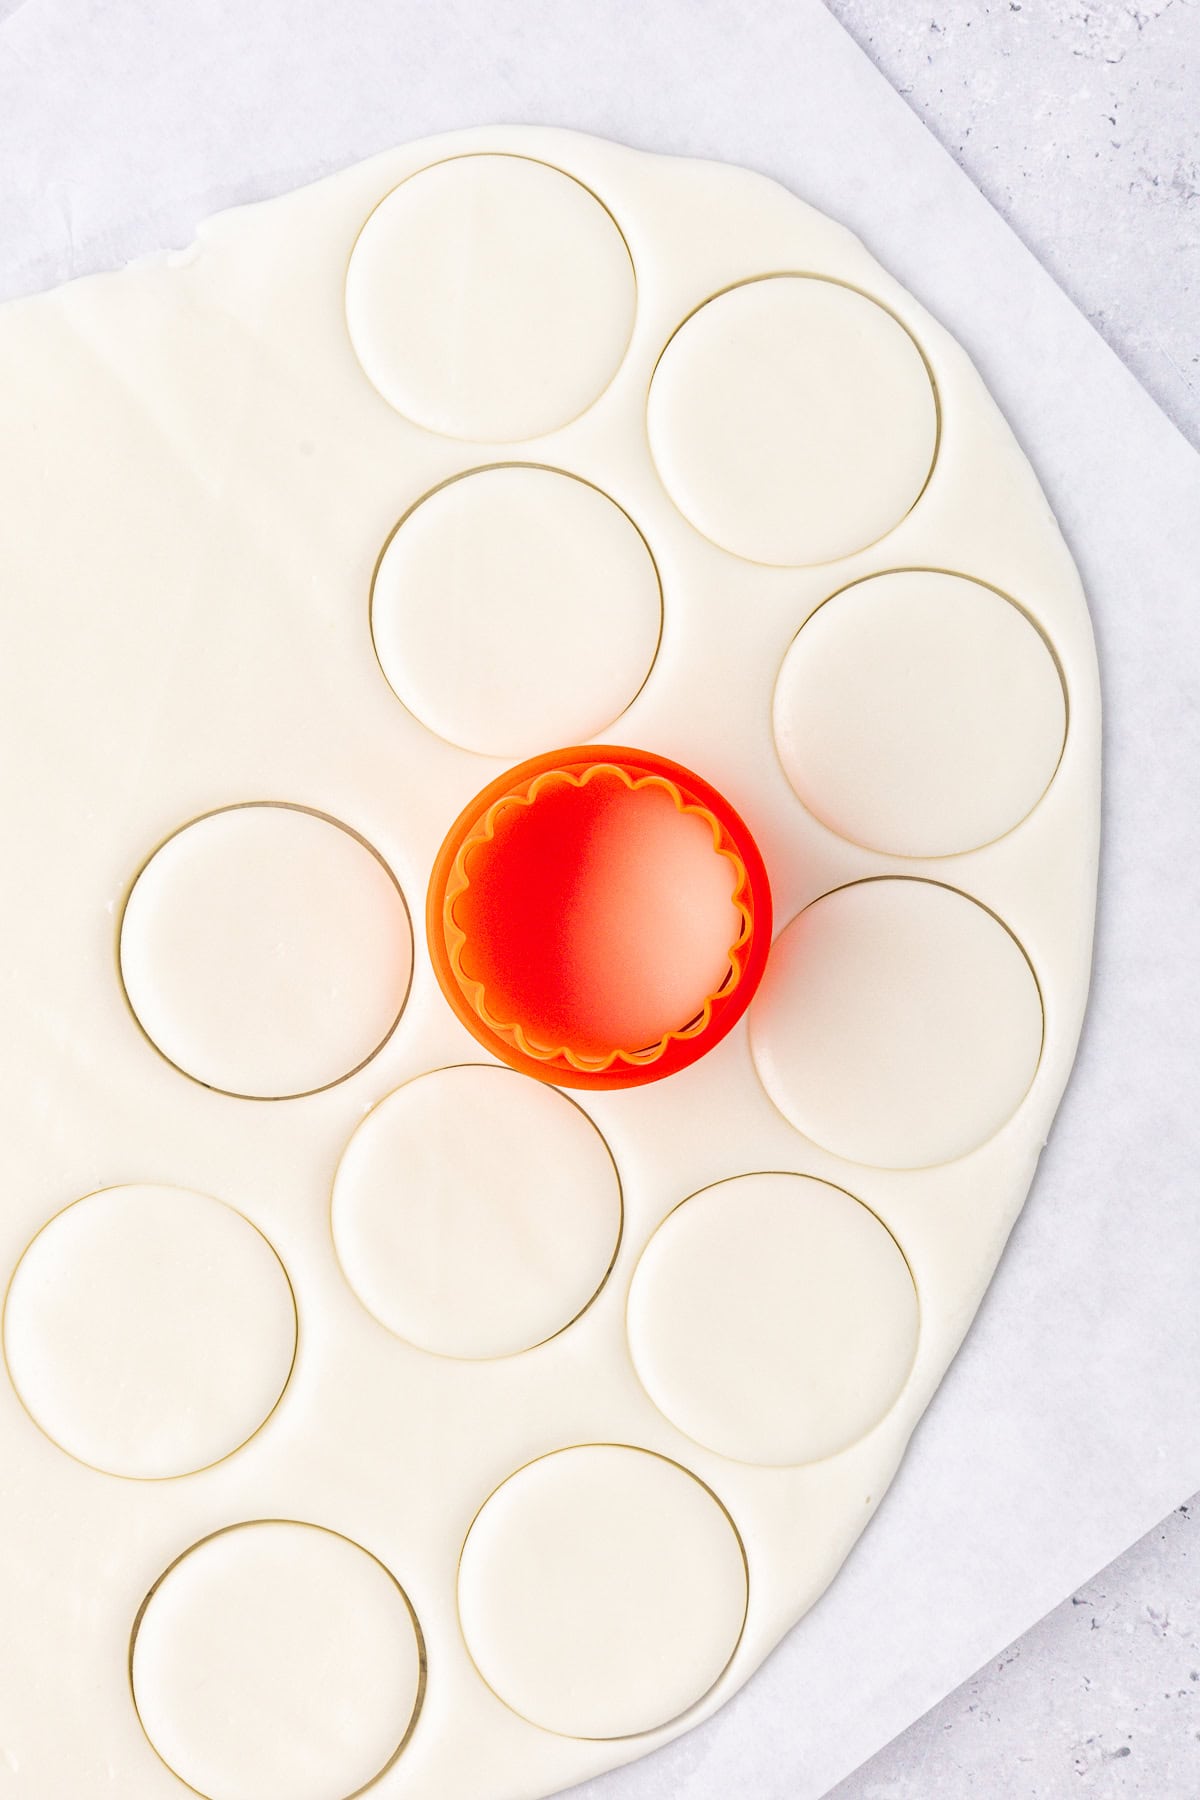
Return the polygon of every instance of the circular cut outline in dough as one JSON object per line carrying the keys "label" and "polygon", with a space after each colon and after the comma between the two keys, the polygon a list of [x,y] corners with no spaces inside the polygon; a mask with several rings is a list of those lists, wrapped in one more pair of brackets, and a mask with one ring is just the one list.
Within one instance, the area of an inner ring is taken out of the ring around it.
{"label": "circular cut outline in dough", "polygon": [[[726,1678],[736,1659],[743,1640],[749,1616],[751,1588],[751,1568],[745,1542],[730,1509],[707,1481],[675,1458],[645,1446],[618,1440],[591,1440],[566,1444],[528,1459],[498,1482],[476,1509],[459,1550],[454,1581],[455,1609],[461,1641],[475,1673],[502,1706],[533,1729],[574,1742],[601,1743],[635,1742],[677,1725],[702,1706]],[[543,1725],[520,1712],[494,1688],[475,1659],[461,1615],[460,1588],[463,1559],[474,1527],[490,1503],[508,1484],[539,1464],[577,1451],[594,1449],[627,1451],[663,1462],[697,1484],[721,1512],[732,1534],[742,1562],[745,1585],[745,1600],[740,1628],[725,1663],[705,1690],[685,1707],[670,1718],[629,1733],[605,1737],[582,1737]]]}
{"label": "circular cut outline in dough", "polygon": [[[630,1358],[644,1392],[665,1421],[702,1451],[743,1467],[780,1471],[815,1467],[855,1447],[882,1425],[898,1404],[910,1380],[919,1355],[923,1321],[921,1293],[914,1268],[898,1237],[877,1210],[848,1188],[825,1177],[793,1169],[758,1169],[725,1176],[691,1192],[676,1203],[646,1240],[632,1272],[626,1294],[625,1326]],[[699,1439],[665,1409],[642,1375],[635,1352],[631,1317],[634,1289],[646,1255],[673,1217],[692,1201],[728,1185],[756,1179],[761,1176],[778,1177],[816,1183],[845,1197],[866,1212],[890,1239],[908,1273],[912,1286],[916,1315],[912,1354],[902,1380],[887,1406],[864,1432],[819,1456],[798,1461],[757,1462]]]}
{"label": "circular cut outline in dough", "polygon": [[1044,992],[1033,961],[1017,933],[991,906],[971,893],[939,878],[897,871],[864,876],[841,883],[814,896],[784,923],[772,944],[772,949],[804,914],[823,901],[848,890],[888,882],[904,882],[940,889],[978,908],[996,924],[1012,942],[1028,969],[1037,999],[1041,1021],[1041,1032],[1038,1049],[1026,1086],[1012,1109],[985,1137],[953,1155],[915,1164],[869,1161],[829,1147],[796,1123],[775,1098],[759,1066],[752,1021],[749,1036],[749,1046],[756,1079],[773,1107],[789,1126],[825,1152],[857,1167],[909,1174],[947,1166],[979,1152],[1005,1129],[1028,1100],[1045,1058],[1047,1027]]}
{"label": "circular cut outline in dough", "polygon": [[[605,1134],[574,1096],[555,1085],[501,1063],[480,1063],[468,1061],[441,1065],[419,1071],[382,1096],[357,1123],[340,1153],[330,1186],[328,1207],[330,1238],[338,1270],[357,1303],[389,1335],[422,1354],[465,1365],[509,1361],[553,1342],[585,1316],[602,1295],[613,1273],[624,1239],[626,1221],[624,1191],[618,1164]],[[460,1069],[482,1070],[499,1075],[506,1075],[523,1082],[534,1082],[576,1109],[595,1134],[612,1167],[617,1203],[617,1232],[610,1259],[592,1294],[571,1316],[549,1334],[529,1344],[510,1350],[473,1356],[431,1348],[403,1335],[378,1316],[359,1292],[346,1267],[338,1242],[333,1218],[339,1172],[353,1140],[369,1119],[398,1094],[431,1076],[452,1073]]]}
{"label": "circular cut outline in dough", "polygon": [[[415,972],[417,943],[411,910],[403,886],[385,858],[365,836],[347,822],[314,806],[274,798],[231,802],[190,817],[159,840],[142,859],[128,883],[116,912],[114,958],[121,993],[128,1013],[143,1039],[168,1066],[206,1091],[254,1104],[275,1104],[309,1098],[341,1085],[364,1070],[390,1042],[404,1015],[410,999]],[[409,972],[394,1020],[374,1047],[351,1068],[330,1081],[292,1093],[264,1095],[246,1094],[205,1081],[178,1063],[161,1048],[143,1024],[129,994],[122,965],[121,944],[128,907],[138,883],[156,856],[185,831],[210,819],[230,812],[270,808],[308,815],[347,834],[377,862],[395,889],[407,924],[409,936]]]}
{"label": "circular cut outline in dough", "polygon": [[[947,862],[991,847],[1019,829],[1043,803],[1056,779],[1066,752],[1071,730],[1071,700],[1065,669],[1050,637],[1029,608],[1005,590],[982,577],[939,565],[903,564],[872,571],[847,581],[825,596],[806,617],[787,644],[771,691],[772,744],[779,766],[794,796],[810,817],[839,840],[903,862]],[[828,605],[857,587],[893,575],[928,575],[952,577],[986,590],[1013,608],[1038,636],[1052,663],[1061,685],[1063,704],[1063,733],[1058,758],[1041,793],[1019,818],[984,842],[941,853],[905,852],[881,848],[841,833],[810,806],[796,790],[784,764],[774,723],[776,701],[789,657],[804,631]]]}
{"label": "circular cut outline in dough", "polygon": [[[939,466],[944,426],[942,397],[934,366],[919,337],[893,306],[854,282],[819,271],[779,267],[737,279],[706,295],[677,323],[660,350],[651,371],[644,402],[645,435],[652,462],[661,485],[673,507],[698,535],[717,549],[755,567],[794,570],[830,567],[876,548],[909,518],[927,493]],[[813,281],[844,290],[870,303],[888,316],[909,339],[923,364],[929,383],[934,411],[934,432],[929,465],[922,484],[903,514],[868,542],[813,561],[800,563],[772,561],[738,551],[710,536],[676,501],[655,457],[649,425],[650,396],[658,369],[675,339],[698,314],[711,304],[742,289],[777,280]]]}
{"label": "circular cut outline in dough", "polygon": [[598,483],[581,474],[558,465],[533,460],[507,459],[477,464],[452,474],[428,489],[409,505],[386,536],[371,572],[368,594],[368,622],[373,655],[391,694],[412,718],[441,742],[468,753],[515,762],[535,753],[537,745],[526,751],[480,750],[447,737],[415,710],[392,683],[379,650],[375,627],[376,586],[387,554],[404,526],[424,505],[446,489],[470,478],[503,470],[528,470],[562,477],[590,490],[615,508],[634,531],[646,552],[657,588],[659,613],[657,634],[651,656],[641,681],[618,712],[594,727],[566,733],[562,741],[582,742],[605,735],[630,710],[649,682],[661,651],[665,625],[665,594],[661,570],[647,536],[627,508]]}
{"label": "circular cut outline in dough", "polygon": [[[523,151],[487,148],[454,153],[412,170],[377,200],[352,239],[342,283],[342,316],[351,353],[365,380],[390,409],[416,428],[451,442],[486,444],[520,443],[534,441],[561,432],[591,411],[610,390],[626,362],[636,332],[640,307],[640,284],[637,266],[629,241],[615,214],[599,193],[577,175],[555,163]],[[555,424],[521,436],[480,436],[441,431],[399,409],[376,383],[359,354],[349,320],[348,295],[351,269],[358,246],[375,216],[395,193],[422,175],[454,163],[478,159],[507,160],[533,164],[572,183],[600,208],[612,227],[628,258],[632,287],[629,331],[622,349],[603,384],[581,408]]]}
{"label": "circular cut outline in dough", "polygon": [[29,1421],[54,1448],[82,1467],[113,1480],[126,1480],[152,1484],[182,1481],[217,1467],[248,1447],[276,1414],[290,1386],[299,1352],[299,1310],[294,1284],[277,1248],[265,1232],[235,1206],[208,1193],[201,1196],[233,1214],[261,1239],[279,1266],[289,1294],[293,1318],[293,1350],[279,1393],[254,1429],[220,1456],[190,1469],[159,1475],[132,1475],[108,1469],[81,1457],[56,1438],[41,1422],[26,1403],[8,1358],[6,1326],[9,1300],[16,1278],[25,1257],[43,1233],[77,1205],[134,1186],[163,1187],[184,1193],[199,1195],[199,1190],[178,1188],[177,1184],[141,1183],[110,1183],[75,1198],[43,1221],[26,1243],[14,1263],[0,1301],[0,1360],[13,1392]]}
{"label": "circular cut outline in dough", "polygon": [[372,1777],[338,1800],[356,1800],[373,1788],[395,1766],[411,1741],[422,1714],[428,1683],[427,1645],[419,1617],[406,1589],[384,1561],[348,1534],[310,1520],[270,1516],[233,1521],[193,1541],[163,1569],[143,1597],[130,1630],[126,1660],[126,1677],[130,1700],[142,1734],[159,1763],[189,1792],[198,1795],[200,1800],[210,1799],[184,1779],[159,1751],[145,1723],[138,1702],[133,1671],[138,1633],[150,1604],[170,1575],[194,1552],[224,1536],[265,1525],[293,1526],[327,1535],[353,1548],[374,1563],[392,1584],[406,1609],[414,1634],[418,1663],[417,1685],[413,1708],[406,1730],[385,1764]]}

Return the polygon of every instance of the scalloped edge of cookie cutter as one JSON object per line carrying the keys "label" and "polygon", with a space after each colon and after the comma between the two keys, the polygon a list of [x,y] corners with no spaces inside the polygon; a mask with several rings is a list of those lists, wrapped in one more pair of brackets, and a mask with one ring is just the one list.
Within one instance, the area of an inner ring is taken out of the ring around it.
{"label": "scalloped edge of cookie cutter", "polygon": [[[540,755],[521,763],[477,794],[451,827],[436,857],[427,895],[426,922],[430,953],[438,983],[452,1010],[479,1043],[511,1067],[557,1085],[601,1089],[643,1085],[690,1065],[726,1036],[743,1015],[762,977],[771,940],[772,905],[765,865],[747,825],[727,800],[692,771],[659,755],[627,747],[603,744],[571,747]],[[741,920],[739,935],[729,949],[729,973],[684,1027],[667,1032],[653,1044],[634,1047],[616,1045],[603,1056],[589,1056],[564,1043],[539,1043],[518,1020],[503,1019],[492,1009],[483,983],[463,965],[468,936],[456,914],[457,903],[470,886],[469,865],[473,852],[494,839],[497,819],[507,808],[532,806],[547,786],[564,783],[580,788],[600,773],[619,778],[631,791],[654,786],[668,793],[679,813],[693,813],[709,823],[715,851],[731,862],[738,878],[731,898]]]}

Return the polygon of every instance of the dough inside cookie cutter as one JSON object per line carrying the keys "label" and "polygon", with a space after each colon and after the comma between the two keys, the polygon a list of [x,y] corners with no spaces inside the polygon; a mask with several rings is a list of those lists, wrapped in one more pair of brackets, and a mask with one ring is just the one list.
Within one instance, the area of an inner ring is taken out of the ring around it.
{"label": "dough inside cookie cutter", "polygon": [[594,746],[551,752],[522,764],[479,793],[451,828],[439,853],[428,890],[427,930],[435,972],[452,1009],[482,1044],[517,1069],[574,1087],[624,1087],[662,1078],[695,1061],[730,1031],[747,1008],[763,973],[771,934],[771,903],[766,869],[748,828],[724,797],[693,773],[661,756],[624,747]]}

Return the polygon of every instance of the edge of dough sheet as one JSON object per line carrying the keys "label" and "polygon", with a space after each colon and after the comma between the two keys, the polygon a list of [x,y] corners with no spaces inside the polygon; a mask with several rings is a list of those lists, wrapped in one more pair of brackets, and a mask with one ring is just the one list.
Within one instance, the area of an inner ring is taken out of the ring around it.
{"label": "edge of dough sheet", "polygon": [[[371,1789],[385,1800],[529,1800],[641,1755],[719,1708],[822,1593],[870,1519],[976,1311],[1026,1194],[1073,1062],[1089,981],[1099,830],[1099,687],[1089,617],[1074,565],[1031,469],[965,353],[850,234],[769,179],[732,166],[656,156],[558,129],[495,127],[432,137],[201,225],[193,246],[0,308],[0,378],[9,396],[0,442],[7,520],[0,525],[12,634],[2,695],[21,758],[8,758],[9,838],[44,901],[31,921],[11,891],[1,898],[9,942],[26,944],[10,1011],[0,1261],[7,1275],[43,1221],[74,1198],[115,1182],[166,1182],[213,1194],[244,1213],[279,1252],[298,1296],[299,1348],[290,1385],[264,1428],[239,1451],[197,1475],[157,1483],[114,1479],[76,1465],[37,1430],[0,1382],[0,1539],[22,1546],[0,1665],[14,1792],[147,1800],[181,1790],[142,1735],[128,1686],[129,1628],[145,1595],[174,1558],[212,1532],[243,1519],[302,1519],[339,1531],[377,1556],[411,1598],[428,1650],[428,1688],[411,1742]],[[771,872],[776,934],[820,894],[867,878],[910,875],[962,889],[1007,923],[1035,968],[1044,1008],[1043,1052],[1025,1099],[996,1135],[957,1162],[903,1172],[847,1163],[798,1134],[769,1101],[754,1068],[746,1020],[691,1070],[646,1089],[578,1096],[620,1169],[625,1223],[615,1267],[596,1301],[560,1336],[525,1354],[479,1365],[426,1356],[387,1335],[346,1286],[329,1237],[329,1192],[344,1145],[372,1105],[422,1071],[484,1059],[439,995],[422,941],[404,1017],[380,1052],[349,1079],[308,1097],[270,1105],[201,1089],[153,1053],[129,1016],[115,969],[114,924],[137,868],[182,823],[240,801],[288,800],[345,821],[387,860],[417,922],[441,834],[504,763],[435,740],[392,694],[374,659],[367,614],[373,567],[397,521],[421,496],[459,471],[496,462],[546,463],[585,477],[622,506],[650,541],[664,592],[665,626],[651,676],[604,740],[648,747],[704,774],[747,819]],[[749,1567],[749,1612],[733,1659],[704,1699],[665,1727],[615,1742],[576,1742],[526,1724],[484,1685],[468,1659],[455,1603],[459,1550],[478,1508],[514,1470],[568,1444],[628,1442],[682,1463],[713,1490],[738,1526]],[[863,1200],[901,1244],[920,1298],[920,1345],[902,1394],[878,1426],[845,1451],[801,1468],[750,1467],[707,1451],[672,1427],[639,1386],[626,1343],[625,1306],[637,1258],[660,1222],[687,1195],[738,1174],[782,1170],[821,1178]],[[864,575],[914,567],[968,573],[1015,598],[1052,643],[1069,698],[1066,746],[1051,786],[1023,823],[981,850],[923,861],[881,855],[834,836],[791,793],[772,739],[771,696],[788,644],[823,599]],[[896,528],[860,553],[812,568],[742,562],[703,538],[664,496],[646,440],[646,393],[663,346],[700,303],[752,275],[824,274],[880,300],[914,335],[936,382],[941,440],[927,491]],[[346,330],[346,261],[372,208],[404,178],[441,159],[484,151],[522,154],[572,174],[602,200],[624,233],[636,273],[637,311],[627,352],[602,396],[563,429],[518,445],[467,444],[421,431],[390,408],[359,368]],[[157,593],[128,599],[124,555],[136,531]],[[48,469],[62,529],[30,531]],[[155,473],[141,497],[121,486],[120,468]],[[12,421],[32,420],[39,455]]]}

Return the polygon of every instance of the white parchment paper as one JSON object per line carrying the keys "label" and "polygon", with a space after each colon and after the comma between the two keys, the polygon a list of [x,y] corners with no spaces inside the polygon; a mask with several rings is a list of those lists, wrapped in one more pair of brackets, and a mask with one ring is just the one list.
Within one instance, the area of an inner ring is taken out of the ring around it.
{"label": "white parchment paper", "polygon": [[0,0],[0,295],[26,292],[189,239],[194,223],[220,207],[281,192],[400,140],[483,121],[553,123],[601,133],[648,149],[736,160],[772,175],[849,224],[970,349],[1033,459],[1085,575],[1099,641],[1106,702],[1106,818],[1095,986],[1079,1062],[1027,1208],[975,1327],[917,1435],[887,1503],[827,1595],[742,1693],[716,1719],[650,1758],[579,1789],[594,1800],[813,1800],[1200,1485],[1200,464],[1200,460],[817,0],[439,0],[89,0]]}

